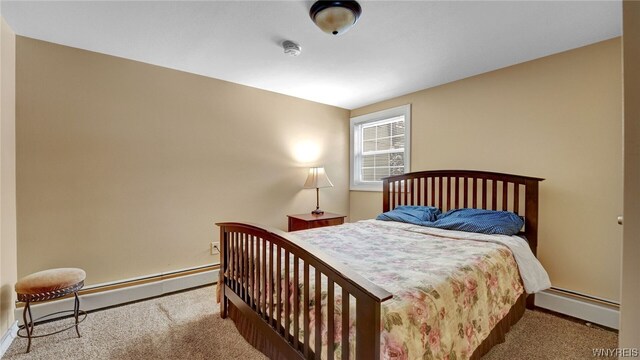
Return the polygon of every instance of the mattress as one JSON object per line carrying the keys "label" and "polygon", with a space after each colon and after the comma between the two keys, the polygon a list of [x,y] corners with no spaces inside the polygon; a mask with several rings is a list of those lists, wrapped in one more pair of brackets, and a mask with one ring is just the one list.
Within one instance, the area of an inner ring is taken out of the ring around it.
{"label": "mattress", "polygon": [[[393,298],[381,304],[381,359],[468,359],[500,320],[505,317],[524,291],[520,269],[529,269],[531,264],[518,264],[510,246],[526,244],[523,239],[498,235],[485,235],[419,227],[401,223],[370,220],[338,226],[321,228],[290,233],[298,239],[310,243],[370,281],[393,294]],[[347,351],[353,356],[356,342],[350,341],[350,349],[342,349],[340,339],[342,321],[340,289],[336,285],[334,315],[334,339],[327,339],[327,312],[326,279],[322,279],[323,288],[320,305],[311,297],[309,307],[310,349],[316,349],[314,332],[316,307],[321,306],[321,358],[326,359],[329,351],[333,351],[336,359],[341,358],[342,352]],[[355,305],[353,299],[350,303],[350,336],[355,340]],[[282,284],[282,288],[298,286],[302,295],[303,284]],[[290,306],[295,300],[303,310],[302,298],[298,299],[289,298]],[[528,274],[527,278],[544,278],[545,274]],[[531,253],[526,261],[537,261]],[[313,271],[309,286],[314,287]],[[297,321],[303,325],[303,313]],[[303,339],[302,326],[298,338]],[[285,299],[283,289],[280,299]],[[273,286],[267,286],[270,293]],[[522,253],[522,245],[518,252]]]}

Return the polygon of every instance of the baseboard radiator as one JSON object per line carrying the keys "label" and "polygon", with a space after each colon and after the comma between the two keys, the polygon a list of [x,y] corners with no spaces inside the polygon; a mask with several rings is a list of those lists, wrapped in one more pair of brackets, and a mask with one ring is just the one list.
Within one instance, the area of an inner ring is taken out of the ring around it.
{"label": "baseboard radiator", "polygon": [[619,329],[619,312],[620,304],[614,301],[589,295],[566,289],[553,287],[536,295],[535,304],[538,307],[549,310],[583,320],[586,322],[593,323],[613,329]]}
{"label": "baseboard radiator", "polygon": [[[155,297],[174,292],[217,283],[220,264],[211,264],[206,266],[184,269],[132,279],[88,286],[80,291],[81,307],[87,311],[97,310]],[[619,303],[611,300],[600,298],[570,290],[554,287],[536,295],[535,306],[613,329],[619,329]],[[32,305],[32,310],[34,318],[59,311],[73,309],[72,296],[52,301],[39,303]],[[15,311],[15,318],[22,322],[23,303],[17,303]]]}
{"label": "baseboard radiator", "polygon": [[[79,291],[81,302],[81,308],[86,311],[98,310],[137,301],[151,298],[179,291],[216,283],[218,279],[219,264],[208,265],[184,269],[119,281],[88,286]],[[73,309],[73,294],[69,296],[51,301],[31,304],[31,309],[34,318],[64,310]],[[16,302],[15,317],[22,325],[22,314],[24,303]],[[46,320],[56,319],[53,317]]]}

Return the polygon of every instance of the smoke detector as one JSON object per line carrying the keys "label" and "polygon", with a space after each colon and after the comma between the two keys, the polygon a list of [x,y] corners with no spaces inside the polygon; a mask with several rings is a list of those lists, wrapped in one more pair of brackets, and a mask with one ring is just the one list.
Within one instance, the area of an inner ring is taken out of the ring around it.
{"label": "smoke detector", "polygon": [[284,53],[290,56],[298,56],[301,52],[301,46],[294,42],[289,40],[285,40],[282,44],[284,51]]}

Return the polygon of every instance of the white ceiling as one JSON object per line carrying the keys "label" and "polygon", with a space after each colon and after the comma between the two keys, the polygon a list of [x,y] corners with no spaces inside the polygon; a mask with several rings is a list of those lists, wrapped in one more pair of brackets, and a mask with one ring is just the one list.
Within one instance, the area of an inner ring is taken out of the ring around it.
{"label": "white ceiling", "polygon": [[[334,36],[323,33],[310,20],[307,12],[313,1],[219,1],[197,2],[178,1],[104,2],[82,1],[2,1],[1,13],[16,33],[20,35],[207,76],[336,106],[351,109],[393,97],[600,41],[621,35],[621,1],[615,1],[360,1],[363,13],[357,25],[344,35]],[[285,56],[280,44],[288,38],[302,45],[302,54],[297,57]]]}

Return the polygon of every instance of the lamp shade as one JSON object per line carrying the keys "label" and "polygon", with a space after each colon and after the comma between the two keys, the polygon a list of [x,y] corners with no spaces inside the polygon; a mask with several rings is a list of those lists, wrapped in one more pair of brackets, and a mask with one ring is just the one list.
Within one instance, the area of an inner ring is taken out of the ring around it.
{"label": "lamp shade", "polygon": [[303,187],[306,188],[318,188],[333,187],[332,183],[326,174],[324,167],[313,167],[309,169],[309,173],[305,183]]}

